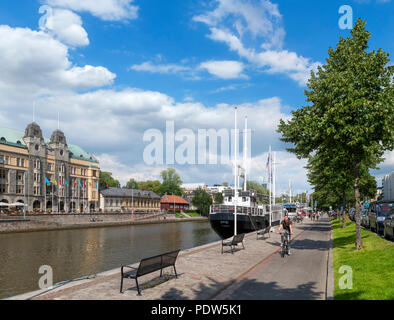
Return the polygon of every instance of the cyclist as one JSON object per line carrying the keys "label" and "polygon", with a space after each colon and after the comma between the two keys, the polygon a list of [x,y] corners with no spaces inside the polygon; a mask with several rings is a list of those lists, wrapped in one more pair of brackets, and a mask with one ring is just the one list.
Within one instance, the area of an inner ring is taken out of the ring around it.
{"label": "cyclist", "polygon": [[[292,223],[288,217],[287,215],[286,215],[280,225],[277,233],[280,234],[281,229],[285,230],[288,236],[288,253],[290,256],[290,245],[291,235],[293,235],[293,232]],[[284,236],[282,236],[281,239],[281,245],[283,248],[284,240]]]}

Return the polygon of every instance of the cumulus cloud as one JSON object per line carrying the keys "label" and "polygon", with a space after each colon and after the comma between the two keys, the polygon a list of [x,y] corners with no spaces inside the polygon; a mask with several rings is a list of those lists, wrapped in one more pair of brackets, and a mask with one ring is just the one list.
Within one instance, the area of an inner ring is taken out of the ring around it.
{"label": "cumulus cloud", "polygon": [[138,15],[138,6],[133,5],[134,0],[82,0],[84,1],[76,0],[44,0],[43,2],[51,6],[56,7],[68,9],[78,12],[87,12],[103,20],[108,21],[117,21],[137,19]]}
{"label": "cumulus cloud", "polygon": [[47,7],[43,6],[39,11],[43,12],[45,8],[47,11],[45,14],[40,26],[41,29],[50,33],[62,42],[73,47],[81,46],[85,46],[89,45],[89,41],[88,36],[86,30],[82,26],[82,22],[81,17],[69,10],[61,9],[54,9]]}
{"label": "cumulus cloud", "polygon": [[234,79],[242,77],[245,78],[245,74],[242,74],[244,67],[243,63],[236,61],[207,61],[200,64],[199,68],[207,70],[211,74],[223,79]]}
{"label": "cumulus cloud", "polygon": [[[267,0],[263,0],[257,3],[253,3],[247,0],[217,0],[218,7],[212,11],[194,17],[195,21],[204,23],[209,26],[210,33],[207,36],[214,41],[225,43],[230,50],[236,52],[240,57],[245,59],[257,68],[261,68],[269,73],[276,74],[285,74],[300,85],[304,86],[309,78],[311,70],[316,70],[319,63],[312,61],[308,58],[303,57],[294,52],[290,52],[282,49],[285,32],[281,24],[281,15],[276,4],[274,4]],[[246,41],[249,43],[257,43],[260,45],[253,47],[246,47],[244,44],[245,32],[250,33],[253,37],[253,41]],[[235,24],[228,23],[231,18],[235,19]]]}
{"label": "cumulus cloud", "polygon": [[111,85],[117,76],[104,67],[85,66],[81,67],[73,66],[71,62],[68,58],[68,47],[44,32],[40,31],[36,31],[26,28],[12,28],[4,25],[0,27],[0,55],[3,59],[0,59],[0,90],[15,90],[18,92],[24,91],[37,94],[48,93],[64,90],[77,89],[89,89],[109,85]]}

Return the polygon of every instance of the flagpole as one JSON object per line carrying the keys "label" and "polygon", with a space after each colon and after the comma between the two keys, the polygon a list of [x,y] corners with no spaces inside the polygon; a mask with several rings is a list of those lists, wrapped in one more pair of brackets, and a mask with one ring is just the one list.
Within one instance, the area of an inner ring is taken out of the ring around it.
{"label": "flagpole", "polygon": [[273,155],[274,155],[273,162],[273,203],[275,206],[276,202],[276,152],[274,152]]}
{"label": "flagpole", "polygon": [[269,147],[269,156],[268,154],[269,160],[269,181],[269,209],[270,207],[269,216],[269,224],[271,228],[272,222],[272,165],[271,148],[271,144]]}
{"label": "flagpole", "polygon": [[234,235],[237,235],[237,206],[238,198],[237,181],[238,181],[237,177],[238,173],[237,162],[237,135],[237,107],[235,107],[235,123],[234,142],[234,165],[235,169],[234,186]]}

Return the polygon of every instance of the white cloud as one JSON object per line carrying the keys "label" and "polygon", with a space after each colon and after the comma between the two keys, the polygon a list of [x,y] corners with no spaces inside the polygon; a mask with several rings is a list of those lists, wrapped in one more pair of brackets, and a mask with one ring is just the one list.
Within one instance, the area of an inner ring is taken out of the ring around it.
{"label": "white cloud", "polygon": [[47,15],[45,21],[45,25],[40,28],[51,33],[58,39],[64,43],[73,47],[89,45],[89,41],[88,36],[86,30],[82,26],[82,22],[81,17],[69,10],[61,9],[52,9]]}
{"label": "white cloud", "polygon": [[131,66],[130,69],[136,71],[143,71],[152,73],[171,74],[182,73],[180,72],[190,71],[190,68],[182,65],[172,64],[158,64],[156,65],[151,62],[147,61],[149,62],[144,62],[140,64],[136,64]]}
{"label": "white cloud", "polygon": [[6,90],[9,89],[19,92],[27,91],[31,94],[38,94],[74,89],[89,89],[102,86],[111,85],[116,76],[104,67],[95,67],[87,65],[83,67],[73,66],[68,57],[68,47],[57,40],[53,39],[49,34],[41,31],[34,31],[27,28],[12,28],[4,25],[0,27],[0,55],[2,58],[0,60],[0,89]]}
{"label": "white cloud", "polygon": [[106,21],[118,21],[136,19],[138,16],[138,6],[133,5],[133,0],[65,0],[44,0],[44,4],[45,3],[51,6],[69,9],[78,12],[88,12],[94,16]]}
{"label": "white cloud", "polygon": [[[233,51],[257,68],[261,68],[267,72],[273,74],[284,74],[302,86],[305,85],[310,75],[311,70],[316,70],[319,63],[314,62],[307,58],[300,56],[296,53],[281,49],[283,42],[285,32],[280,23],[281,17],[277,6],[269,1],[263,0],[257,4],[249,1],[237,0],[219,0],[219,4],[218,8],[205,14],[193,17],[195,21],[202,22],[208,25],[210,30],[209,38],[215,41],[224,43]],[[260,36],[262,42],[255,48],[249,48],[245,47],[243,39],[244,35],[240,30],[248,30],[252,35],[256,37]],[[246,22],[246,27],[238,22],[229,27],[228,17],[235,17],[242,16]],[[256,22],[259,21],[260,25]]]}
{"label": "white cloud", "polygon": [[231,22],[241,37],[246,33],[250,33],[254,38],[259,37],[264,39],[267,46],[281,47],[282,45],[285,32],[281,25],[281,21],[282,17],[280,13],[277,5],[266,0],[262,0],[256,3],[248,0],[217,0],[218,5],[216,9],[212,11],[194,17],[194,21],[202,22],[211,27],[215,27],[222,24],[224,20],[230,19]]}
{"label": "white cloud", "polygon": [[199,68],[207,70],[211,74],[223,79],[233,79],[242,77],[245,78],[245,75],[241,72],[245,69],[243,63],[236,61],[207,61],[200,64]]}

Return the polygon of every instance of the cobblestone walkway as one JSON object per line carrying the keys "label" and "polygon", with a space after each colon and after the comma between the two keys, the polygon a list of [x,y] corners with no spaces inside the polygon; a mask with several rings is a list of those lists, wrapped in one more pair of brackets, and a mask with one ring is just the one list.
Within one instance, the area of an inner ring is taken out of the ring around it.
{"label": "cobblestone walkway", "polygon": [[[160,271],[140,278],[139,282],[142,289],[142,296],[138,296],[134,280],[124,279],[124,293],[120,294],[120,268],[99,274],[95,279],[81,281],[68,284],[43,294],[35,292],[14,297],[14,299],[25,299],[40,294],[32,299],[91,300],[195,300],[205,300],[214,299],[236,282],[240,280],[251,271],[279,255],[280,236],[272,232],[270,237],[256,239],[256,233],[252,233],[245,236],[245,251],[240,246],[233,254],[225,249],[225,253],[221,255],[221,245],[220,241],[196,248],[181,251],[176,264],[178,278],[173,277],[173,268],[166,269],[163,278],[159,277]],[[309,230],[313,223],[309,223],[308,219],[304,219],[304,223],[295,225],[295,233],[294,240]]]}

